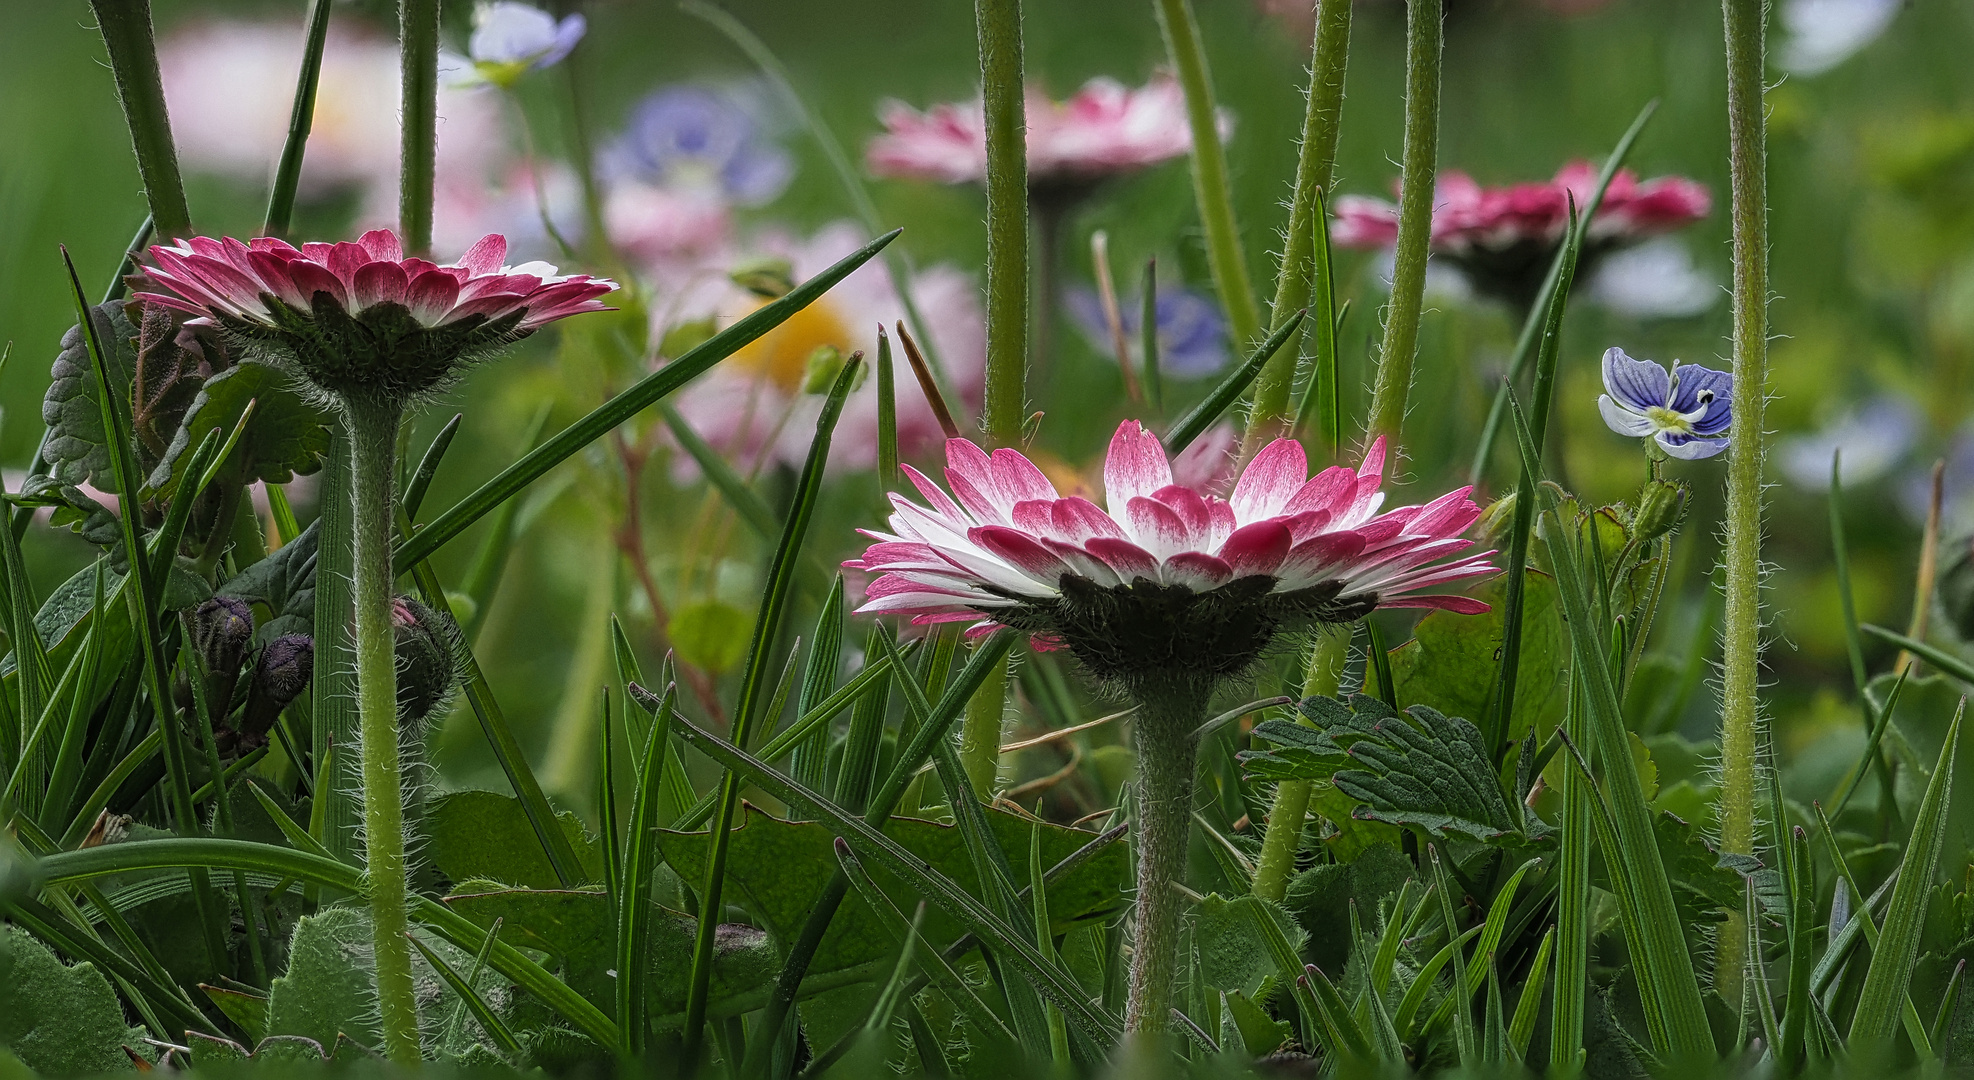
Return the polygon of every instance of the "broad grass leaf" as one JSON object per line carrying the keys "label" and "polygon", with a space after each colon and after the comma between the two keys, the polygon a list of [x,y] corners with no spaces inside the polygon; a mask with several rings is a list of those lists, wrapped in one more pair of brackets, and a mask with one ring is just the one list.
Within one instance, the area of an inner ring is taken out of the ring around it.
{"label": "broad grass leaf", "polygon": [[19,927],[0,926],[0,1043],[37,1074],[53,1078],[128,1071],[131,1065],[123,1047],[144,1051],[144,1030],[126,1027],[122,1007],[105,977],[91,964],[64,965],[53,952]]}
{"label": "broad grass leaf", "polygon": [[[483,879],[531,889],[556,889],[561,884],[518,798],[485,791],[461,791],[438,796],[429,802],[425,825],[428,837],[426,850],[437,869],[453,882]],[[575,814],[563,810],[556,816],[589,880],[601,881],[602,857],[597,839],[589,835]]]}
{"label": "broad grass leaf", "polygon": [[[1434,610],[1417,623],[1413,639],[1391,651],[1390,660],[1399,708],[1423,704],[1451,717],[1486,717],[1494,705],[1503,642],[1506,580],[1496,577],[1474,591],[1476,597],[1490,604],[1491,611],[1477,616]],[[1520,656],[1511,721],[1502,735],[1505,742],[1518,742],[1533,729],[1541,739],[1563,720],[1569,647],[1552,576],[1530,569],[1526,578]]]}

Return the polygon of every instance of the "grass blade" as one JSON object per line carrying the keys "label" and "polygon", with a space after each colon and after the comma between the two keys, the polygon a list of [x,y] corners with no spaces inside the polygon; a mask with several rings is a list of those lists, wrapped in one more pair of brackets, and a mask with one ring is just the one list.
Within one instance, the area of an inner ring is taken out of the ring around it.
{"label": "grass blade", "polygon": [[1518,1059],[1525,1058],[1538,1016],[1543,991],[1545,987],[1556,934],[1553,925],[1543,936],[1536,955],[1522,988],[1508,1030],[1508,1042]]}
{"label": "grass blade", "polygon": [[1162,380],[1158,334],[1157,305],[1156,258],[1147,258],[1141,293],[1141,352],[1143,383],[1148,402],[1154,415],[1163,416]]}
{"label": "grass blade", "polygon": [[456,413],[433,438],[412,476],[405,485],[401,501],[408,517],[415,521],[420,507],[432,481],[463,420],[463,413]]}
{"label": "grass blade", "polygon": [[326,42],[332,0],[311,0],[307,21],[303,54],[292,105],[289,128],[273,179],[262,234],[280,238],[288,235],[308,138],[311,131],[323,54]]}
{"label": "grass blade", "polygon": [[[816,622],[809,655],[797,701],[798,718],[806,714],[826,699],[834,687],[841,660],[841,646],[844,618],[844,582],[841,575],[837,575]],[[792,765],[792,774],[806,786],[820,791],[826,789],[830,727],[822,724],[810,737],[797,744]]]}
{"label": "grass blade", "polygon": [[1305,309],[1294,314],[1269,336],[1242,365],[1221,381],[1208,396],[1191,410],[1167,432],[1162,441],[1168,455],[1175,457],[1216,422],[1240,397],[1276,352],[1280,350],[1298,329],[1308,313]]}
{"label": "grass blade", "polygon": [[[441,957],[413,933],[407,932],[406,936],[426,961],[469,1009],[482,1029],[510,1061],[522,1061],[524,1052],[518,1038],[477,990]],[[494,931],[489,931],[489,942],[493,940]]]}
{"label": "grass blade", "polygon": [[1342,453],[1342,430],[1340,412],[1340,361],[1338,337],[1340,321],[1336,306],[1326,194],[1319,188],[1314,191],[1315,209],[1314,275],[1311,302],[1316,325],[1314,332],[1314,350],[1309,371],[1295,416],[1292,432],[1295,438],[1307,438],[1312,424],[1319,424],[1323,444],[1336,456]]}
{"label": "grass blade", "polygon": [[676,685],[667,686],[642,754],[635,761],[638,782],[630,819],[621,898],[619,902],[617,978],[617,1016],[631,1055],[642,1055],[649,1040],[649,1011],[645,1001],[651,913],[651,879],[660,861],[656,845],[657,815],[660,786],[670,735],[670,719],[677,696]]}
{"label": "grass blade", "polygon": [[690,382],[711,367],[787,320],[889,245],[902,230],[893,229],[772,302],[760,308],[617,395],[548,440],[449,509],[399,548],[394,559],[402,567],[423,559],[544,474],[626,420]]}
{"label": "grass blade", "polygon": [[900,490],[898,429],[896,403],[895,375],[890,339],[883,326],[879,322],[876,365],[877,394],[878,472],[880,502],[889,492]]}

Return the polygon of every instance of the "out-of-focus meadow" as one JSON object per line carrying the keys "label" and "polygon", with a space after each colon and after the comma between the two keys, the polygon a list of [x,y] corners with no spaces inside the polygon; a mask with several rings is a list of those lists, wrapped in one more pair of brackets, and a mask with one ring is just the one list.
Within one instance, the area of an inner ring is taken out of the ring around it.
{"label": "out-of-focus meadow", "polygon": [[[1769,503],[1772,706],[1786,760],[1851,760],[1859,743],[1826,510],[1831,449],[1843,447],[1851,576],[1862,621],[1906,625],[1931,462],[1946,459],[1943,537],[1952,545],[1974,529],[1974,106],[1974,7],[1916,3],[1856,43],[1814,18],[1816,2],[1778,4],[1770,142],[1775,342]],[[520,454],[541,409],[552,431],[632,381],[645,362],[757,303],[728,277],[779,254],[799,281],[868,236],[827,157],[790,107],[727,36],[669,3],[584,4],[590,27],[569,67],[443,96],[438,256],[450,259],[482,231],[505,231],[535,257],[635,278],[623,315],[536,336],[423,414],[411,439],[415,454],[454,411],[466,418],[427,503],[443,508]],[[1649,99],[1660,105],[1629,159],[1639,176],[1686,175],[1713,190],[1711,216],[1605,262],[1572,300],[1556,406],[1562,479],[1590,499],[1629,498],[1643,476],[1635,450],[1597,415],[1602,351],[1723,366],[1728,328],[1725,104],[1719,5],[1700,0],[1448,0],[1440,164],[1489,185],[1546,179],[1572,159],[1601,159]],[[733,676],[766,548],[707,487],[655,418],[540,481],[518,505],[516,548],[474,626],[475,649],[553,794],[581,803],[589,789],[593,693],[609,661],[606,615],[615,611],[641,650],[668,639],[710,680]],[[145,211],[128,140],[85,3],[0,4],[0,337],[13,345],[0,386],[0,464],[19,471],[33,454],[55,341],[73,321],[57,245],[66,244],[88,282],[106,278]],[[1129,398],[1105,333],[1088,319],[1092,231],[1104,230],[1125,307],[1134,307],[1142,265],[1155,255],[1161,287],[1213,296],[1187,165],[1178,157],[1084,192],[1066,213],[1049,285],[1056,314],[1030,382],[1038,455],[1064,484],[1091,471],[1118,420],[1147,411]],[[195,223],[210,236],[256,232],[301,49],[301,1],[233,3],[160,0],[155,7]],[[844,0],[823,4],[735,0],[726,9],[760,36],[858,167],[889,98],[920,108],[978,92],[971,4]],[[1232,120],[1226,143],[1247,261],[1257,282],[1271,281],[1301,117],[1307,28],[1244,2],[1213,0],[1198,9],[1219,101]],[[332,239],[393,220],[395,143],[389,4],[339,3],[295,234]],[[1429,288],[1405,477],[1431,493],[1461,481],[1521,319],[1444,272]],[[978,387],[984,199],[977,186],[888,178],[870,183],[880,224],[901,227],[918,300],[953,388]],[[1152,5],[1138,0],[1028,4],[1026,49],[1029,78],[1056,99],[1101,75],[1139,86],[1165,63]],[[1336,193],[1390,197],[1402,126],[1403,6],[1365,0],[1355,22]],[[1696,493],[1656,648],[1693,687],[1681,706],[1689,735],[1711,735],[1718,599],[1708,585],[1724,474],[1719,460],[1670,464]],[[770,500],[785,497],[814,413],[717,388],[680,400],[681,418],[725,450]],[[742,117],[756,155],[747,175],[706,178],[637,159],[654,92],[695,87]],[[876,323],[905,314],[872,269],[738,363],[796,391],[817,345],[874,349]],[[1389,256],[1340,249],[1345,427],[1362,429],[1373,332]],[[846,426],[812,543],[825,563],[850,553],[882,508],[867,445]],[[1177,417],[1233,354],[1209,311],[1203,350],[1168,358],[1163,415]],[[437,750],[446,781],[469,786],[494,767],[469,717],[455,716]],[[59,581],[88,558],[80,540],[37,528],[27,554],[37,579]],[[614,255],[589,242],[576,156],[590,148]],[[468,577],[482,540],[476,532],[438,557],[446,581]],[[464,48],[470,6],[446,5],[447,45]],[[541,224],[542,212],[589,259],[568,259]],[[1481,482],[1490,498],[1510,481],[1505,452]],[[304,521],[316,512],[305,480],[290,490]],[[720,441],[748,409],[756,432]],[[198,57],[173,68],[174,41]]]}

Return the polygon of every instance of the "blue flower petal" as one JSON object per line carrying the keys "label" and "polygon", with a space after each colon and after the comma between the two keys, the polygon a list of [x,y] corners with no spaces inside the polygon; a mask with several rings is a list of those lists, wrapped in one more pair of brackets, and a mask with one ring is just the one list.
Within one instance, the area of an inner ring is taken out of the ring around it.
{"label": "blue flower petal", "polygon": [[1671,395],[1671,375],[1664,367],[1652,362],[1633,359],[1616,347],[1611,347],[1604,355],[1602,363],[1603,379],[1607,392],[1620,405],[1635,411],[1665,406]]}
{"label": "blue flower petal", "polygon": [[1731,422],[1731,402],[1733,379],[1731,374],[1697,365],[1681,364],[1674,367],[1675,390],[1671,409],[1683,414],[1692,415],[1705,407],[1706,411],[1693,421],[1695,433],[1705,436],[1717,435],[1727,430]]}
{"label": "blue flower petal", "polygon": [[1698,460],[1713,456],[1727,449],[1731,440],[1724,438],[1700,438],[1673,432],[1661,432],[1655,437],[1669,456],[1683,460]]}

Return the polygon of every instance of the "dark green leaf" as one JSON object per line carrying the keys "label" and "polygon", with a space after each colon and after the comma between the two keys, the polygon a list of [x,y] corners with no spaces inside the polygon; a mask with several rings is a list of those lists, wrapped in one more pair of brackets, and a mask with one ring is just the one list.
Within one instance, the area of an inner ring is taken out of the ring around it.
{"label": "dark green leaf", "polygon": [[[60,351],[51,368],[52,381],[43,399],[42,420],[48,429],[42,449],[51,475],[65,484],[88,483],[101,490],[114,491],[116,486],[111,473],[111,457],[105,436],[95,378],[86,339],[78,323],[63,335]],[[90,310],[114,386],[125,389],[132,385],[135,363],[137,330],[124,315],[122,303],[105,303]]]}
{"label": "dark green leaf", "polygon": [[128,1071],[130,1064],[123,1047],[143,1048],[144,1031],[126,1027],[121,1005],[105,977],[92,964],[65,965],[45,946],[18,927],[0,926],[0,1043],[39,1075],[57,1077]]}
{"label": "dark green leaf", "polygon": [[[1413,639],[1389,653],[1399,706],[1427,705],[1448,716],[1485,717],[1493,708],[1504,633],[1506,577],[1492,579],[1473,593],[1490,604],[1491,611],[1481,615],[1461,615],[1443,611],[1432,611],[1416,625]],[[1531,569],[1526,572],[1520,654],[1512,721],[1500,735],[1505,742],[1518,742],[1532,730],[1543,738],[1561,722],[1566,698],[1566,671],[1569,647],[1558,608],[1553,578]]]}
{"label": "dark green leaf", "polygon": [[319,470],[330,447],[330,418],[324,410],[306,400],[293,388],[294,378],[263,363],[241,362],[208,380],[188,409],[183,421],[146,484],[153,496],[169,497],[183,480],[191,450],[213,430],[227,438],[252,404],[254,411],[220,475],[220,482],[241,484],[259,481],[282,483]]}
{"label": "dark green leaf", "polygon": [[[460,791],[432,798],[425,821],[429,839],[425,848],[437,868],[452,880],[487,879],[525,888],[553,889],[561,885],[518,798],[485,791]],[[588,835],[574,813],[563,811],[556,816],[590,880],[600,880],[603,865],[597,841]]]}
{"label": "dark green leaf", "polygon": [[372,933],[368,917],[356,908],[336,907],[301,919],[290,943],[287,973],[274,979],[269,988],[267,1030],[272,1035],[299,1035],[330,1046],[344,1032],[367,1043],[378,1042],[377,1001],[372,968],[369,959]]}
{"label": "dark green leaf", "polygon": [[1214,990],[1240,993],[1257,998],[1279,970],[1274,955],[1255,930],[1255,919],[1272,918],[1293,949],[1300,952],[1307,935],[1288,913],[1279,906],[1250,895],[1231,899],[1211,893],[1196,905],[1192,937],[1198,964],[1198,977]]}

